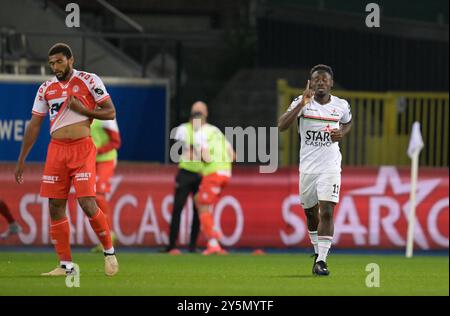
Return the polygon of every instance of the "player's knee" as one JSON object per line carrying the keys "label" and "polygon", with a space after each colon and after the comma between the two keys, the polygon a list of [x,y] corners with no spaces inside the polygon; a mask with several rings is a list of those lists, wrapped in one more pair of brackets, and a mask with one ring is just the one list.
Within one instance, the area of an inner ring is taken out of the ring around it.
{"label": "player's knee", "polygon": [[305,210],[305,214],[307,218],[311,218],[314,217],[314,212],[311,210]]}
{"label": "player's knee", "polygon": [[67,200],[55,199],[49,199],[49,208],[50,216],[52,220],[58,220],[65,217],[66,201]]}
{"label": "player's knee", "polygon": [[303,210],[305,211],[306,218],[307,217],[309,218],[316,217],[318,216],[318,208],[316,205],[315,207]]}
{"label": "player's knee", "polygon": [[83,198],[78,198],[78,202],[80,206],[84,212],[87,216],[92,217],[97,211],[97,205],[95,201],[95,197],[81,197]]}
{"label": "player's knee", "polygon": [[196,204],[196,207],[199,214],[206,213],[210,212],[209,211],[210,205],[205,203],[202,200],[201,202]]}
{"label": "player's knee", "polygon": [[333,208],[331,206],[327,206],[320,209],[320,216],[321,220],[332,220],[333,218]]}

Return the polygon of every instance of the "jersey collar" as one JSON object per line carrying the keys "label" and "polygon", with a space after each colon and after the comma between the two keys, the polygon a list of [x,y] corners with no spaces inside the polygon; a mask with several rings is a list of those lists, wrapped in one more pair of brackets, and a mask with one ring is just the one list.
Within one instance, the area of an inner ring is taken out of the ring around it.
{"label": "jersey collar", "polygon": [[73,78],[74,78],[77,71],[78,70],[74,69],[73,68],[72,75],[67,81],[63,82],[60,82],[58,79],[57,81],[61,88],[66,89]]}

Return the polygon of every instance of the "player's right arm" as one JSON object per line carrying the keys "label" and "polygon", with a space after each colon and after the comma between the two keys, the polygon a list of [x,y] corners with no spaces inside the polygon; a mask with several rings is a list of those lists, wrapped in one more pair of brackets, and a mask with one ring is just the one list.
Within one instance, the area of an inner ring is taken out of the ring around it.
{"label": "player's right arm", "polygon": [[308,103],[309,103],[313,95],[313,91],[310,88],[310,82],[308,79],[308,81],[301,100],[296,106],[292,108],[290,107],[286,113],[285,113],[279,118],[278,123],[278,127],[280,131],[283,131],[289,128],[293,121],[295,121],[303,107]]}
{"label": "player's right arm", "polygon": [[46,115],[49,108],[47,101],[45,98],[45,92],[49,85],[48,81],[41,85],[37,92],[34,102],[32,110],[32,116],[30,121],[26,127],[20,153],[18,159],[15,170],[15,178],[16,182],[20,184],[23,183],[23,173],[25,165],[25,161],[39,134],[41,127]]}
{"label": "player's right arm", "polygon": [[28,124],[26,128],[19,156],[16,166],[15,171],[15,176],[16,182],[20,184],[23,183],[23,172],[24,170],[26,157],[27,157],[39,134],[41,127],[45,117],[33,114],[31,120]]}

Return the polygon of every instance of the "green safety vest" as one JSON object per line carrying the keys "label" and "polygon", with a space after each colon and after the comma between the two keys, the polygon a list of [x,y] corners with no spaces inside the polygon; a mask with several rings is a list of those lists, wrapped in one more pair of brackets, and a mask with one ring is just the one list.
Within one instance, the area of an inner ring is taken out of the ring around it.
{"label": "green safety vest", "polygon": [[232,167],[232,158],[228,152],[227,148],[228,142],[224,134],[219,130],[215,127],[211,125],[204,126],[206,132],[207,144],[209,148],[209,152],[211,157],[211,163],[205,163],[205,166],[203,170],[203,175],[208,175],[220,171],[231,171]]}
{"label": "green safety vest", "polygon": [[[94,119],[91,125],[91,136],[96,147],[97,148],[99,148],[109,142],[109,137],[108,135],[102,127],[103,123],[101,120]],[[97,162],[101,162],[115,160],[117,159],[117,149],[113,149],[105,153],[96,156],[96,160]]]}
{"label": "green safety vest", "polygon": [[[182,156],[181,156],[179,164],[179,168],[182,169],[195,173],[201,173],[204,166],[203,162],[198,160],[190,160],[186,159]],[[187,130],[187,134],[186,145],[190,146],[195,143],[194,142],[194,136],[193,127],[192,125],[189,121],[188,123],[181,124],[179,128],[184,126]]]}

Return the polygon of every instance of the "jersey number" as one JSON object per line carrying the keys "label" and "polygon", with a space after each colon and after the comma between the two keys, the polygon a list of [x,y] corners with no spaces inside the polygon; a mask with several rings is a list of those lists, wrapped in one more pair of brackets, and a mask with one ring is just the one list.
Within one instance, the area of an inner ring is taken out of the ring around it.
{"label": "jersey number", "polygon": [[333,187],[334,188],[333,191],[334,194],[338,194],[339,192],[339,185],[334,184]]}

